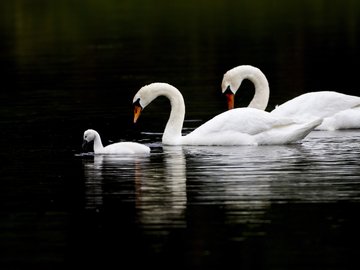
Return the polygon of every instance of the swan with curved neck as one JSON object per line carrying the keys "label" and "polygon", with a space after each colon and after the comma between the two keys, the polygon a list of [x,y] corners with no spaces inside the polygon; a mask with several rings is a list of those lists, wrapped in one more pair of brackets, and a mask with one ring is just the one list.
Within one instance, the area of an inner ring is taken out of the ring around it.
{"label": "swan with curved neck", "polygon": [[146,154],[150,153],[150,148],[147,146],[139,143],[133,142],[121,142],[108,145],[104,147],[101,140],[100,136],[98,132],[92,129],[89,129],[84,132],[83,137],[83,148],[85,148],[86,144],[90,143],[92,141],[94,142],[93,147],[94,153],[97,154]]}
{"label": "swan with curved neck", "polygon": [[185,136],[182,135],[183,122],[185,118],[185,106],[183,97],[179,90],[170,84],[164,83],[152,83],[141,88],[135,95],[133,99],[134,111],[134,123],[136,123],[143,109],[151,103],[156,98],[163,95],[169,99],[171,106],[171,111],[162,138],[163,144],[172,145],[246,145],[269,144],[286,144],[295,142],[302,139],[321,122],[318,120],[300,124],[288,118],[276,117],[271,116],[268,112],[252,108],[240,108],[224,112],[211,119]]}
{"label": "swan with curved neck", "polygon": [[223,77],[222,86],[222,91],[225,95],[227,99],[228,103],[228,109],[234,109],[234,99],[235,95],[241,84],[243,80],[247,79],[251,81],[254,85],[255,89],[255,94],[248,107],[252,108],[256,108],[261,110],[265,110],[267,106],[269,99],[270,91],[268,82],[264,74],[258,68],[248,65],[243,65],[234,68],[226,72]]}
{"label": "swan with curved neck", "polygon": [[[360,97],[340,93],[333,91],[319,91],[306,93],[292,99],[276,107],[271,113],[273,116],[290,117],[301,122],[307,122],[315,119],[322,118],[324,122],[315,129],[324,130],[330,130],[354,128],[360,128]],[[234,103],[235,95],[244,79],[250,80],[255,85],[255,93],[253,98],[248,107],[256,108],[261,110],[265,110],[267,106],[270,92],[268,82],[265,76],[258,68],[247,65],[243,65],[234,68],[226,72],[223,77],[222,86],[222,91],[226,96],[229,110],[234,108]]]}

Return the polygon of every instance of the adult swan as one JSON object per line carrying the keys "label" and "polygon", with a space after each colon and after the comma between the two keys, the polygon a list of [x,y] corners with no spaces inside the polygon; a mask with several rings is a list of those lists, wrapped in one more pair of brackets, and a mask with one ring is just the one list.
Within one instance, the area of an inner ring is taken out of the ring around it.
{"label": "adult swan", "polygon": [[[360,128],[360,97],[340,93],[332,91],[319,91],[306,93],[292,99],[276,107],[271,113],[273,116],[290,117],[298,121],[307,122],[314,119],[323,118],[323,122],[315,129],[324,130],[334,130],[341,129]],[[253,98],[248,107],[265,110],[267,106],[270,92],[268,82],[264,74],[258,68],[247,65],[242,65],[234,68],[226,72],[223,77],[222,86],[222,92],[226,95],[229,109],[234,108],[234,97],[241,84],[244,79],[250,80],[255,86],[255,93]]]}
{"label": "adult swan", "polygon": [[157,97],[164,96],[170,100],[171,108],[171,112],[162,137],[162,143],[168,145],[247,145],[270,144],[289,144],[300,140],[307,136],[315,127],[321,123],[321,120],[317,120],[300,124],[289,118],[277,117],[271,115],[267,112],[252,108],[240,108],[223,112],[202,125],[185,136],[182,136],[182,129],[185,116],[185,106],[183,97],[179,90],[170,84],[164,83],[152,83],[141,88],[136,94],[133,99],[134,109],[134,122],[135,124],[142,110]]}

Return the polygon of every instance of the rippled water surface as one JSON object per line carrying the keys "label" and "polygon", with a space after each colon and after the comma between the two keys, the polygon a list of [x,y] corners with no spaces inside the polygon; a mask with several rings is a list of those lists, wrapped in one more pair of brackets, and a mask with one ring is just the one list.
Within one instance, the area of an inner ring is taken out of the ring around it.
{"label": "rippled water surface", "polygon": [[253,210],[268,210],[272,204],[299,203],[317,203],[358,202],[360,178],[359,162],[360,148],[360,133],[356,131],[339,131],[329,132],[315,131],[301,143],[288,145],[215,147],[205,146],[162,146],[158,144],[151,145],[153,153],[148,157],[105,155],[77,155],[82,159],[85,173],[86,206],[90,209],[101,209],[107,193],[104,189],[107,182],[117,182],[123,195],[127,195],[129,200],[135,203],[140,212],[140,217],[144,216],[150,224],[158,219],[160,224],[165,221],[171,223],[171,216],[184,218],[184,212],[189,205],[220,205],[226,208],[242,211]]}
{"label": "rippled water surface", "polygon": [[[121,269],[146,267],[150,269],[359,269],[360,239],[360,130],[350,130],[327,132],[315,131],[298,144],[273,146],[210,147],[166,147],[161,144],[161,137],[170,109],[169,102],[161,98],[150,104],[137,124],[133,125],[132,98],[141,86],[156,81],[165,81],[181,89],[186,105],[186,114],[183,133],[187,133],[207,120],[225,110],[225,101],[220,92],[222,76],[228,69],[241,64],[251,64],[263,70],[269,81],[271,94],[267,110],[302,93],[320,90],[329,90],[359,95],[358,75],[360,24],[360,2],[351,0],[333,1],[313,0],[309,1],[203,1],[87,0],[81,1],[5,0],[0,2],[0,138],[0,269],[62,269],[74,267],[85,269]],[[152,147],[150,156],[101,156],[81,149],[83,131],[89,128],[97,129],[105,144],[120,141],[138,141]],[[253,95],[253,85],[244,80],[236,98],[236,106],[246,106]]]}
{"label": "rippled water surface", "polygon": [[[345,258],[356,261],[358,234],[356,213],[359,209],[360,191],[360,133],[356,131],[318,132],[311,134],[303,143],[283,146],[199,147],[163,147],[159,144],[152,144],[153,153],[148,157],[129,157],[107,156],[82,157],[85,182],[85,208],[97,216],[115,203],[131,205],[132,224],[142,232],[141,240],[146,242],[148,261],[161,265],[172,264],[177,259],[177,266],[188,266],[209,267],[235,264],[286,267],[320,264],[330,267],[342,263]],[[131,238],[140,236],[136,232]]]}

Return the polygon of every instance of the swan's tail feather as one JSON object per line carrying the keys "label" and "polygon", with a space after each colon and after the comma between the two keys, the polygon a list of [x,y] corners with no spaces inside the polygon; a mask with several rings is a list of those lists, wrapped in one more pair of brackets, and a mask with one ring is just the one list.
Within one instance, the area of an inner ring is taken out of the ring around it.
{"label": "swan's tail feather", "polygon": [[258,140],[259,144],[288,144],[295,143],[303,139],[312,131],[318,126],[322,123],[322,119],[317,119],[310,122],[304,123],[295,123],[277,128],[267,132],[259,134]]}
{"label": "swan's tail feather", "polygon": [[[302,140],[303,139],[312,131],[321,124],[323,120],[322,118],[318,118],[318,119],[312,121],[301,125],[297,132],[295,130],[295,136],[294,136],[296,141]],[[298,138],[297,140],[296,138],[297,136]],[[297,133],[299,134],[296,134]]]}

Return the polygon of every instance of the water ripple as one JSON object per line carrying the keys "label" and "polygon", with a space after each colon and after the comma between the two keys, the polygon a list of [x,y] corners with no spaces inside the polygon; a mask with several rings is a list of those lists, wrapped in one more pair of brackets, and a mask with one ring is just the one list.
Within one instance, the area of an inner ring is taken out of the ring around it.
{"label": "water ripple", "polygon": [[210,147],[200,146],[166,147],[157,142],[151,144],[152,154],[148,157],[95,156],[91,159],[88,155],[84,160],[86,183],[87,209],[101,209],[106,201],[106,197],[116,198],[121,201],[134,204],[139,222],[145,226],[157,226],[161,224],[178,227],[185,226],[186,208],[198,205],[222,205],[228,213],[230,221],[239,217],[243,223],[258,218],[261,223],[263,214],[272,204],[295,203],[316,203],[323,202],[360,201],[360,158],[359,131],[340,131],[338,132],[315,132],[301,143],[290,145],[268,146]]}

